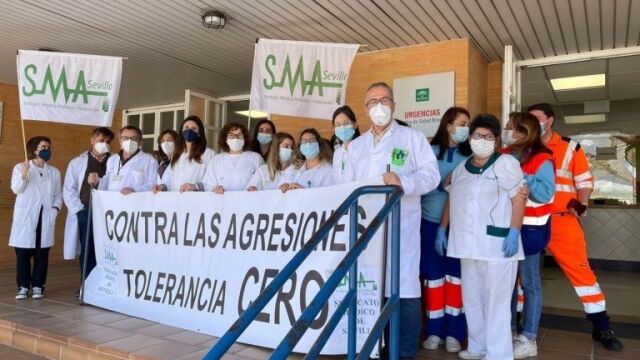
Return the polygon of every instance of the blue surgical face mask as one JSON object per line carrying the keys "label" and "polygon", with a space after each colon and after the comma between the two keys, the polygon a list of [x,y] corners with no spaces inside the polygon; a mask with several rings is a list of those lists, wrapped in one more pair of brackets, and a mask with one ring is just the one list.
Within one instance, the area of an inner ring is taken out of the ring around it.
{"label": "blue surgical face mask", "polygon": [[463,142],[467,140],[469,133],[469,128],[465,126],[456,126],[455,128],[455,132],[451,135],[452,139],[458,144]]}
{"label": "blue surgical face mask", "polygon": [[305,158],[308,159],[313,159],[318,156],[319,152],[320,152],[319,147],[319,143],[317,142],[312,142],[310,143],[304,143],[300,145],[300,151]]}
{"label": "blue surgical face mask", "polygon": [[273,135],[269,133],[258,133],[257,135],[257,139],[260,144],[265,145],[266,145],[272,142]]}
{"label": "blue surgical face mask", "polygon": [[284,162],[288,162],[291,158],[293,150],[289,148],[281,148],[283,147],[279,148],[279,159]]}
{"label": "blue surgical face mask", "polygon": [[47,148],[43,149],[38,152],[38,157],[45,161],[46,161],[50,160],[51,156],[51,150]]}
{"label": "blue surgical face mask", "polygon": [[200,136],[201,135],[197,132],[191,129],[184,129],[182,132],[182,136],[185,141],[188,142],[195,142]]}
{"label": "blue surgical face mask", "polygon": [[337,138],[344,142],[347,142],[351,140],[355,134],[355,130],[353,125],[346,125],[344,126],[339,126],[335,128],[335,134]]}

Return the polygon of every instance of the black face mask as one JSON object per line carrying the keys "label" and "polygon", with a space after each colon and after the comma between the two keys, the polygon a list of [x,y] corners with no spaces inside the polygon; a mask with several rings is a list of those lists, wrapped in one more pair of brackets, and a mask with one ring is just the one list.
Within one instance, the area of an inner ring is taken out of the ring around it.
{"label": "black face mask", "polygon": [[51,155],[51,150],[47,148],[48,149],[43,149],[39,151],[37,156],[43,160],[46,161],[50,160],[52,153]]}

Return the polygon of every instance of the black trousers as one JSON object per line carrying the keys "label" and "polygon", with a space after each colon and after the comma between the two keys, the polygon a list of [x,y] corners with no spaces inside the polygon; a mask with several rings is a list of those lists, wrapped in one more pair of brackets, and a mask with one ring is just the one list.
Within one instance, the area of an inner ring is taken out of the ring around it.
{"label": "black trousers", "polygon": [[[46,281],[48,266],[49,252],[50,248],[41,248],[42,218],[42,209],[41,207],[36,230],[36,243],[35,248],[15,248],[17,263],[16,274],[16,280],[18,288],[23,287],[27,288],[36,287],[44,288]],[[32,264],[32,257],[33,259],[33,267]]]}

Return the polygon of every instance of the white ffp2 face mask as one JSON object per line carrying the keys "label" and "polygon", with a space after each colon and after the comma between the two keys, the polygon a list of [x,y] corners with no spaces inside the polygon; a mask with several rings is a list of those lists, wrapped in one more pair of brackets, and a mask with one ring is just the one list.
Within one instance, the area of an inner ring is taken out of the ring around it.
{"label": "white ffp2 face mask", "polygon": [[104,142],[98,142],[94,144],[94,148],[97,153],[101,155],[108,153],[110,151],[110,147],[108,143]]}
{"label": "white ffp2 face mask", "polygon": [[235,152],[239,151],[243,149],[245,143],[244,139],[227,139],[227,145],[229,146],[230,150]]}
{"label": "white ffp2 face mask", "polygon": [[129,139],[122,142],[122,147],[123,151],[129,154],[135,153],[138,150],[139,146],[137,142],[130,139]]}
{"label": "white ffp2 face mask", "polygon": [[495,141],[491,141],[484,139],[471,139],[470,144],[473,154],[481,158],[485,158],[491,155],[495,152]]}
{"label": "white ffp2 face mask", "polygon": [[391,119],[391,111],[390,107],[378,103],[378,104],[369,110],[369,115],[373,123],[378,126],[383,126],[389,123]]}
{"label": "white ffp2 face mask", "polygon": [[164,153],[169,157],[172,156],[175,150],[175,142],[171,141],[166,141],[162,143],[161,144],[161,148]]}

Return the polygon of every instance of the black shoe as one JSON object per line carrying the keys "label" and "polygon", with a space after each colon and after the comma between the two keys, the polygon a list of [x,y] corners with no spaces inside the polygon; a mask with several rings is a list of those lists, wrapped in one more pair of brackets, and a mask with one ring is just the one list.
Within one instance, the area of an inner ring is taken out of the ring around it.
{"label": "black shoe", "polygon": [[610,351],[620,351],[623,349],[623,345],[621,341],[617,338],[613,330],[609,329],[610,330],[595,331],[595,329],[592,333],[592,337],[594,341],[598,341],[602,344],[604,348]]}

